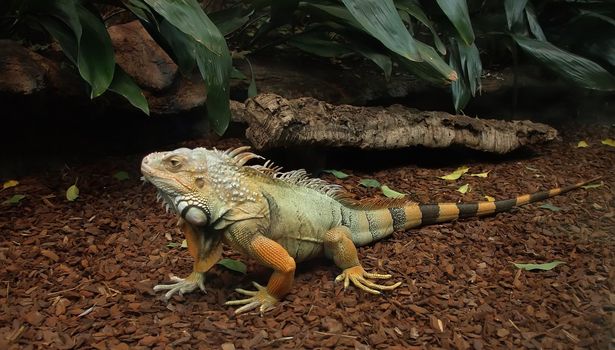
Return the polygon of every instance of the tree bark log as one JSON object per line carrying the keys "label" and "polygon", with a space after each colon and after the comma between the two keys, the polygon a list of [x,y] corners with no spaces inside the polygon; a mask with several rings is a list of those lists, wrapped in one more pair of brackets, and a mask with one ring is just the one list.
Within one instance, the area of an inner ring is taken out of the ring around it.
{"label": "tree bark log", "polygon": [[508,121],[489,119],[480,119],[434,111],[421,111],[399,105],[393,105],[389,107],[359,107],[347,105],[333,105],[308,97],[289,100],[274,94],[261,94],[246,101],[244,110],[238,105],[234,106],[234,114],[249,124],[246,135],[255,148],[259,150],[292,146],[316,146],[355,147],[363,149],[390,149],[421,145],[428,147],[439,148],[459,145],[478,150],[502,154],[526,145],[549,141],[557,138],[557,130],[544,124],[527,121]]}

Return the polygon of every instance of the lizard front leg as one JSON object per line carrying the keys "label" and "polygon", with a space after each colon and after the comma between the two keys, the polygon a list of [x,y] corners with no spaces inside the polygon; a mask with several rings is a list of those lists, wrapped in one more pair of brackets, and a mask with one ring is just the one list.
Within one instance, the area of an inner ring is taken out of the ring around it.
{"label": "lizard front leg", "polygon": [[224,305],[243,305],[234,312],[238,314],[257,308],[262,313],[270,309],[282,298],[289,292],[293,284],[296,265],[294,260],[282,246],[276,242],[262,235],[258,234],[251,238],[247,246],[241,249],[262,264],[274,269],[266,288],[253,281],[257,291],[250,291],[242,289],[236,289],[237,292],[250,296],[249,298],[237,300],[227,301]]}
{"label": "lizard front leg", "polygon": [[180,278],[172,275],[171,280],[177,283],[156,285],[153,291],[167,291],[164,296],[165,301],[169,299],[176,293],[182,294],[191,292],[199,288],[205,292],[205,273],[221,258],[222,250],[222,242],[221,237],[213,233],[196,231],[191,225],[181,218],[179,225],[185,236],[189,253],[194,258],[193,270],[191,274],[185,278]]}
{"label": "lizard front leg", "polygon": [[359,261],[356,248],[351,239],[351,232],[346,226],[340,226],[332,229],[327,232],[324,239],[325,255],[333,260],[337,266],[344,271],[336,277],[335,282],[344,281],[344,290],[348,287],[350,282],[364,291],[374,294],[381,294],[380,290],[391,290],[401,285],[401,281],[392,285],[386,285],[376,284],[366,278],[377,279],[387,279],[393,276],[386,274],[369,273],[365,271]]}

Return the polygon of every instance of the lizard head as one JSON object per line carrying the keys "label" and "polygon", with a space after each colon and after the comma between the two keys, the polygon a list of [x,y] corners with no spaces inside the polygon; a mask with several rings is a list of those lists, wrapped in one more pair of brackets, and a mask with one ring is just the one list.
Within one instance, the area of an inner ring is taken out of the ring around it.
{"label": "lizard head", "polygon": [[199,226],[205,226],[211,222],[211,205],[210,194],[212,186],[207,170],[207,150],[203,148],[192,149],[181,148],[173,151],[151,153],[142,160],[141,170],[145,180],[153,184],[158,189],[158,197],[163,199],[166,206],[190,223]]}

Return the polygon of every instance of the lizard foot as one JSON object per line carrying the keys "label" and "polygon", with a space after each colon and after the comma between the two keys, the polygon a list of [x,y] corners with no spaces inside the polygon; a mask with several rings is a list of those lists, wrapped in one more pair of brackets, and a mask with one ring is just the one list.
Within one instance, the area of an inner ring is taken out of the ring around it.
{"label": "lizard foot", "polygon": [[251,297],[244,299],[227,301],[224,305],[244,305],[235,310],[235,314],[243,313],[249,311],[258,307],[261,314],[273,308],[273,307],[279,301],[267,291],[267,288],[255,282],[252,282],[257,289],[257,291],[251,291],[238,288],[236,291]]}
{"label": "lizard foot", "polygon": [[173,284],[163,284],[154,286],[153,289],[155,291],[161,291],[168,290],[164,296],[164,299],[168,301],[175,293],[179,293],[180,295],[191,292],[198,288],[205,292],[205,288],[204,283],[205,281],[204,274],[199,272],[192,272],[188,277],[184,278],[180,278],[175,276],[171,276],[171,281],[177,282]]}
{"label": "lizard foot", "polygon": [[387,279],[393,277],[388,274],[383,274],[369,273],[364,270],[362,266],[354,266],[343,270],[341,274],[336,277],[335,281],[337,282],[344,281],[344,290],[348,287],[351,282],[359,288],[369,293],[376,294],[381,294],[381,290],[392,290],[401,285],[401,281],[391,285],[381,285],[368,280],[365,278],[380,279]]}

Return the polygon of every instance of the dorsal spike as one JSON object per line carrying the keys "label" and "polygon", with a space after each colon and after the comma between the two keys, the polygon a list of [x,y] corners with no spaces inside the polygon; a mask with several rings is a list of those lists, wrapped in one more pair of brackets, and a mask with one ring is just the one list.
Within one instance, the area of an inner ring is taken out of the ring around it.
{"label": "dorsal spike", "polygon": [[239,154],[251,149],[251,146],[242,146],[232,149],[232,148],[225,151],[225,152],[228,156],[232,158]]}
{"label": "dorsal spike", "polygon": [[249,152],[243,152],[245,153],[240,153],[240,154],[233,158],[238,166],[242,166],[247,162],[252,159],[264,159],[263,157],[253,153]]}

